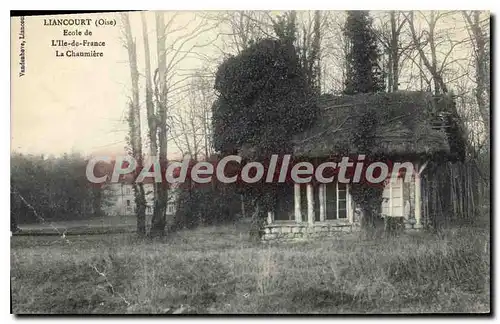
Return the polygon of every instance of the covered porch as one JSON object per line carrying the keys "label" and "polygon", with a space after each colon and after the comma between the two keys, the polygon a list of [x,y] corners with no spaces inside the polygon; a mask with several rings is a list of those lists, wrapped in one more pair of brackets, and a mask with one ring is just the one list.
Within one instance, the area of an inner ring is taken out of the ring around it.
{"label": "covered porch", "polygon": [[[281,239],[292,239],[310,237],[332,236],[338,233],[355,231],[359,229],[362,212],[356,205],[350,193],[350,185],[337,182],[325,184],[321,183],[293,184],[288,186],[278,198],[274,210],[268,211],[266,224],[263,229],[262,239],[266,241]],[[381,210],[383,218],[392,217],[404,217],[404,226],[408,229],[418,229],[422,227],[421,214],[421,184],[419,176],[413,178],[408,182],[404,182],[402,178],[392,181],[386,181],[384,188]]]}

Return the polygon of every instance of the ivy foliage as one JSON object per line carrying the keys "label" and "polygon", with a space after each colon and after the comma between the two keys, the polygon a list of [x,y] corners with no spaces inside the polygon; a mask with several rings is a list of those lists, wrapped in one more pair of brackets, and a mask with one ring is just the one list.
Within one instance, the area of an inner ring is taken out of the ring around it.
{"label": "ivy foliage", "polygon": [[290,140],[294,134],[298,133],[309,127],[316,118],[318,113],[318,107],[310,86],[306,80],[303,69],[300,64],[295,48],[290,42],[281,40],[264,39],[253,44],[236,56],[226,59],[219,67],[216,75],[215,88],[218,93],[218,98],[213,107],[214,142],[215,148],[224,154],[235,153],[245,145],[256,150],[257,158],[264,158],[270,154],[276,154],[290,152]]}
{"label": "ivy foliage", "polygon": [[[348,11],[344,33],[351,47],[347,55],[347,75],[344,93],[349,95],[361,93],[374,93],[384,91],[384,78],[378,67],[378,62],[380,55],[375,34],[372,27],[372,20],[367,11]],[[354,200],[363,210],[362,226],[367,234],[371,234],[379,222],[381,210],[383,187],[361,182],[352,185],[351,192]],[[375,160],[383,159],[384,157],[371,154],[377,144],[374,140],[378,122],[375,111],[368,109],[364,115],[360,118],[355,132],[351,135],[358,152],[366,152],[370,159]]]}
{"label": "ivy foliage", "polygon": [[[225,60],[219,67],[216,75],[215,88],[218,94],[218,98],[212,107],[214,143],[215,148],[223,155],[239,153],[243,151],[251,151],[251,160],[260,161],[268,159],[271,154],[283,154],[292,152],[291,140],[295,134],[299,133],[310,127],[317,117],[318,113],[317,97],[306,76],[305,68],[300,64],[300,60],[293,42],[295,36],[293,14],[290,22],[277,26],[277,31],[284,30],[279,39],[265,39],[254,42],[239,54]],[[258,238],[266,213],[275,203],[276,184],[262,183],[256,186],[249,186],[242,188],[245,196],[252,202],[253,206],[251,237]]]}
{"label": "ivy foliage", "polygon": [[[369,183],[362,179],[362,183],[353,183],[351,186],[351,193],[354,200],[362,209],[364,213],[364,216],[362,220],[362,226],[368,231],[376,227],[378,223],[377,220],[381,213],[381,206],[383,198],[383,186]],[[377,128],[378,120],[374,111],[369,109],[359,120],[358,123],[357,131],[352,133],[353,141],[359,152],[366,152],[370,159],[376,161],[381,161],[385,157],[379,154],[375,155],[372,153],[377,144],[375,140],[375,133]]]}
{"label": "ivy foliage", "polygon": [[383,73],[379,66],[380,53],[377,42],[377,38],[372,27],[372,19],[369,15],[369,11],[348,11],[347,16],[344,33],[349,43],[349,51],[346,58],[347,68],[347,75],[344,93],[349,94],[377,92],[384,91],[385,87]]}

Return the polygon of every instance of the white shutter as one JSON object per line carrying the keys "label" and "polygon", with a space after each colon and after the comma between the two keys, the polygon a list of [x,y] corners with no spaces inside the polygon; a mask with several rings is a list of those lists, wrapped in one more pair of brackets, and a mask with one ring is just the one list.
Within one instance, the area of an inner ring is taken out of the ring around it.
{"label": "white shutter", "polygon": [[382,215],[389,217],[403,217],[404,215],[403,185],[403,179],[398,177],[397,181],[392,182],[392,181],[387,182],[384,188],[382,198],[383,196],[382,207]]}

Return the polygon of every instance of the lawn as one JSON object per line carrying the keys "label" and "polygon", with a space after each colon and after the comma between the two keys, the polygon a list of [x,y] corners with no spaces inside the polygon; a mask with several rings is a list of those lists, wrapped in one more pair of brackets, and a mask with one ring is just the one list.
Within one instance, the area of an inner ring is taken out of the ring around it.
{"label": "lawn", "polygon": [[438,235],[419,233],[374,241],[360,240],[356,234],[344,234],[338,237],[274,244],[249,243],[246,224],[210,227],[181,231],[164,240],[139,240],[133,233],[104,235],[67,236],[68,241],[55,236],[16,236],[11,238],[11,283],[13,312],[17,314],[48,313],[156,313],[164,314],[190,312],[219,314],[282,313],[407,313],[470,312],[485,313],[490,311],[490,262],[489,231],[476,228],[457,228]]}
{"label": "lawn", "polygon": [[[42,222],[31,224],[19,224],[18,227],[22,230],[17,234],[22,235],[41,235],[39,234],[55,235],[59,233],[71,234],[96,233],[94,234],[112,232],[131,232],[135,231],[137,221],[135,216],[107,216],[105,217],[97,217],[79,220],[64,221]],[[150,216],[147,216],[147,220],[150,221]]]}

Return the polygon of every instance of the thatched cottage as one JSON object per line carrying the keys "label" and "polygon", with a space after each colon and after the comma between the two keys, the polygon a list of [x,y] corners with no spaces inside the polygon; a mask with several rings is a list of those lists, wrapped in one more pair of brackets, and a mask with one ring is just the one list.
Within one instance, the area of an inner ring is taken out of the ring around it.
{"label": "thatched cottage", "polygon": [[[353,96],[322,96],[320,103],[320,116],[313,127],[293,139],[294,147],[293,152],[294,158],[318,162],[329,159],[333,155],[351,155],[360,154],[384,156],[393,161],[411,161],[419,172],[429,162],[434,164],[463,159],[464,151],[456,116],[456,110],[450,97],[434,97],[430,93],[401,91],[393,93],[361,94]],[[361,213],[350,192],[350,184],[335,182],[325,184],[319,183],[296,184],[289,185],[286,194],[280,196],[274,209],[268,212],[267,222],[262,231],[262,239],[267,240],[301,237],[307,235],[317,236],[328,235],[341,231],[351,231],[359,228]],[[429,212],[422,198],[426,192],[425,178],[433,176],[424,170],[422,178],[414,175],[408,183],[399,178],[385,184],[381,209],[383,217],[404,217],[404,226],[408,229],[421,229],[424,215]],[[374,140],[376,144],[371,152],[358,152],[352,140],[367,113],[375,120]]]}

